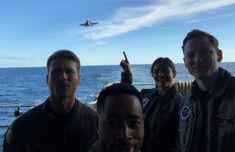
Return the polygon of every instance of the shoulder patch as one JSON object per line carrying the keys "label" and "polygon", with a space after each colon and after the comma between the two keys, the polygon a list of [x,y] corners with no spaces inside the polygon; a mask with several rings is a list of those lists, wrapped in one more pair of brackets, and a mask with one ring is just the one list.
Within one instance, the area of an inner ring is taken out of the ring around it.
{"label": "shoulder patch", "polygon": [[183,121],[187,121],[190,116],[191,111],[189,106],[183,106],[180,111],[180,116]]}

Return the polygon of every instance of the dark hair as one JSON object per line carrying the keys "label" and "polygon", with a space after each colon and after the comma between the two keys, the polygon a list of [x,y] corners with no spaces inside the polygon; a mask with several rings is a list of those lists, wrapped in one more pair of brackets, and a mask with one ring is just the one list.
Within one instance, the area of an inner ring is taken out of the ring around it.
{"label": "dark hair", "polygon": [[79,73],[80,69],[80,61],[76,54],[69,50],[59,50],[55,52],[48,58],[47,63],[47,68],[49,72],[49,68],[52,61],[56,59],[66,59],[71,60],[77,63],[77,69]]}
{"label": "dark hair", "polygon": [[153,69],[155,65],[162,65],[167,66],[171,68],[175,78],[176,74],[176,71],[174,63],[168,58],[166,57],[167,58],[160,57],[158,58],[152,63],[151,70],[151,74],[153,74]]}
{"label": "dark hair", "polygon": [[142,106],[142,99],[139,91],[132,85],[125,83],[115,83],[103,89],[99,94],[97,102],[97,111],[100,112],[104,109],[104,107],[106,100],[107,97],[110,96],[125,94],[132,95],[136,96],[139,100]]}
{"label": "dark hair", "polygon": [[197,29],[194,29],[188,33],[187,34],[183,41],[183,43],[182,48],[184,52],[184,48],[187,42],[191,39],[199,37],[207,37],[212,44],[213,44],[216,49],[218,49],[219,45],[219,43],[217,39],[212,35],[208,33]]}

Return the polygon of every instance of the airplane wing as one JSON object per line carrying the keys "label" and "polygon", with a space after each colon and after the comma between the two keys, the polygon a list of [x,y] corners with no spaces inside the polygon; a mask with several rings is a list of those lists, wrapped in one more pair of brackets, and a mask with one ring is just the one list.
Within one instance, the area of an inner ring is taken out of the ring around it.
{"label": "airplane wing", "polygon": [[99,23],[97,22],[92,22],[87,20],[85,23],[80,24],[80,26],[91,27],[89,26],[94,26],[94,25]]}
{"label": "airplane wing", "polygon": [[90,24],[94,25],[99,23],[98,22],[93,22]]}
{"label": "airplane wing", "polygon": [[79,25],[81,26],[87,26],[87,24],[85,23],[81,24]]}

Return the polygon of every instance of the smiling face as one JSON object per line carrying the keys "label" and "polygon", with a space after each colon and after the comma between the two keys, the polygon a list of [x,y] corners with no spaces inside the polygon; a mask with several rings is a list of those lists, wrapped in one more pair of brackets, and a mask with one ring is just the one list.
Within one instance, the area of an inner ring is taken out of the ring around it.
{"label": "smiling face", "polygon": [[51,92],[51,96],[60,97],[71,97],[75,96],[75,94],[76,88],[80,81],[80,77],[79,72],[77,68],[77,63],[71,60],[65,59],[54,59],[51,63],[48,72],[47,79],[47,83],[49,87]]}
{"label": "smiling face", "polygon": [[219,63],[222,59],[222,51],[216,48],[215,47],[209,40],[207,37],[196,37],[198,38],[193,38],[189,40],[188,41],[185,45],[184,48],[184,61],[185,65],[188,69],[189,73],[195,77],[197,79],[205,79],[205,80],[209,78],[218,71],[218,61]]}
{"label": "smiling face", "polygon": [[159,88],[160,89],[164,89],[164,90],[168,89],[172,87],[175,74],[173,73],[172,68],[166,65],[162,64],[155,64],[153,68],[152,75],[153,78],[155,82]]}
{"label": "smiling face", "polygon": [[142,144],[144,136],[144,123],[143,112],[142,107],[138,98],[133,95],[122,94],[120,95],[115,95],[107,97],[105,102],[104,109],[99,115],[99,121],[98,130],[99,138],[105,147],[108,152],[138,152]]}

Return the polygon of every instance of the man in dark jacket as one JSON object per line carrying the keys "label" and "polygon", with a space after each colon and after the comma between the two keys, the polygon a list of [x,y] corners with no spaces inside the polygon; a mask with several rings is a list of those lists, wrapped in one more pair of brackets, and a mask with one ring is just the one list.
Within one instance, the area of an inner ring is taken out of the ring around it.
{"label": "man in dark jacket", "polygon": [[79,85],[80,79],[80,62],[78,57],[72,52],[68,50],[60,50],[50,56],[47,62],[47,68],[48,72],[47,77],[47,83],[50,90],[50,97],[42,104],[30,110],[15,120],[5,135],[3,151],[6,152],[87,152],[95,141],[96,141],[97,137],[94,118],[96,116],[96,112],[77,100],[75,96],[76,87]]}
{"label": "man in dark jacket", "polygon": [[185,96],[180,106],[180,121],[179,119],[180,127],[180,146],[181,152],[230,152],[235,151],[235,82],[235,78],[227,71],[219,67],[218,62],[222,61],[222,52],[219,48],[218,40],[210,34],[199,30],[193,30],[187,34],[187,35],[183,42],[183,46],[182,47],[184,55],[184,62],[190,74],[195,77],[190,93]]}
{"label": "man in dark jacket", "polygon": [[140,94],[136,88],[130,85],[123,83],[114,84],[102,90],[98,97],[97,104],[98,117],[96,125],[97,125],[97,129],[99,137],[98,141],[94,145],[89,152],[138,152],[143,142],[144,134],[144,117],[143,113],[142,102]]}

